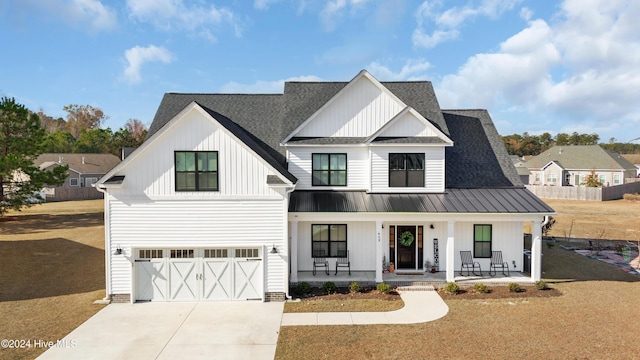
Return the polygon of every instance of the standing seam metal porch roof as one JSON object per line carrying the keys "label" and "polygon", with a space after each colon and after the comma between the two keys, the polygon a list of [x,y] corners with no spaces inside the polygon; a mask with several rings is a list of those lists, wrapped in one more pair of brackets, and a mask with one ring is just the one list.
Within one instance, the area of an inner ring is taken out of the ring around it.
{"label": "standing seam metal porch roof", "polygon": [[443,213],[490,213],[551,214],[556,212],[525,188],[483,188],[481,189],[447,189],[445,193],[405,194],[369,193],[362,191],[295,191],[290,195],[289,212],[336,212],[345,213],[364,212]]}

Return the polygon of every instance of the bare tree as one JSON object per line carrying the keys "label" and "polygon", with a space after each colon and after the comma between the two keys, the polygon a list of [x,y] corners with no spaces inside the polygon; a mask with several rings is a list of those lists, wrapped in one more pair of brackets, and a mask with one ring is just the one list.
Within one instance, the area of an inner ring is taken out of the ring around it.
{"label": "bare tree", "polygon": [[125,127],[130,135],[137,143],[141,144],[145,138],[147,134],[148,130],[147,126],[137,119],[130,119],[126,122]]}
{"label": "bare tree", "polygon": [[76,138],[78,138],[82,130],[96,129],[99,128],[102,122],[108,119],[108,118],[100,108],[95,108],[89,105],[80,105],[72,104],[64,107],[63,110],[67,111],[67,130]]}

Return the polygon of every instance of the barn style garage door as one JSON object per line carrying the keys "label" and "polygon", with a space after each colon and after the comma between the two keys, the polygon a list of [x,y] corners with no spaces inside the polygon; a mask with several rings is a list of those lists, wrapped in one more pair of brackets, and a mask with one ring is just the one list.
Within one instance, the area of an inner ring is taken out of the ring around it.
{"label": "barn style garage door", "polygon": [[252,299],[263,300],[263,265],[259,248],[243,248],[241,249],[141,249],[137,251],[134,270],[136,301],[197,301],[248,300]]}

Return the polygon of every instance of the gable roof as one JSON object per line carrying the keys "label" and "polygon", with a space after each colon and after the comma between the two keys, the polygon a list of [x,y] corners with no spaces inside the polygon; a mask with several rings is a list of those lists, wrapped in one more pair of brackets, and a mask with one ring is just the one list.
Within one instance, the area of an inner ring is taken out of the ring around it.
{"label": "gable roof", "polygon": [[46,168],[53,165],[69,165],[69,169],[80,174],[105,174],[121,162],[120,158],[112,154],[96,154],[88,153],[84,154],[80,153],[46,153],[38,156],[34,161],[34,165],[42,168]]}
{"label": "gable roof", "polygon": [[554,162],[564,169],[585,170],[589,170],[593,169],[600,170],[636,170],[635,166],[625,158],[618,154],[604,149],[598,145],[575,145],[571,146],[555,146],[534,157],[525,163],[529,169],[541,169],[551,162]]}
{"label": "gable roof", "polygon": [[[239,138],[251,140],[257,153],[268,155],[283,168],[287,167],[285,146],[280,145],[282,141],[347,86],[348,82],[285,82],[284,94],[188,94],[168,93],[164,95],[148,134],[149,139],[193,100],[206,111],[228,120],[228,125]],[[523,186],[489,115],[486,110],[441,110],[430,82],[418,81],[414,82],[380,82],[386,89],[428,121],[440,132],[456,145],[446,148],[446,188],[519,187]],[[363,144],[368,138],[291,138],[292,142],[302,145],[332,144],[349,145]],[[376,138],[373,143],[403,144],[407,143],[446,144],[445,139],[407,137],[409,138]]]}

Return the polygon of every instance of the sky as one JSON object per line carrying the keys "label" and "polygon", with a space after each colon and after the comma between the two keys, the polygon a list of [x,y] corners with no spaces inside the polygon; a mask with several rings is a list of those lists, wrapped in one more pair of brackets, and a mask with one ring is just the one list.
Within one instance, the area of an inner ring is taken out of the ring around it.
{"label": "sky", "polygon": [[56,117],[66,117],[63,107],[70,104],[99,106],[109,118],[102,126],[117,130],[132,118],[149,125],[165,92],[204,93],[282,93],[284,81],[349,81],[364,68],[380,81],[431,81],[442,109],[487,108],[500,134],[597,133],[602,141],[628,142],[640,137],[640,20],[640,0],[436,0],[420,1],[398,0],[244,0],[228,1],[176,0],[3,0],[0,7],[0,96],[8,96],[32,110]]}

